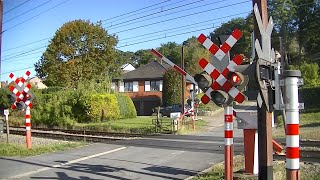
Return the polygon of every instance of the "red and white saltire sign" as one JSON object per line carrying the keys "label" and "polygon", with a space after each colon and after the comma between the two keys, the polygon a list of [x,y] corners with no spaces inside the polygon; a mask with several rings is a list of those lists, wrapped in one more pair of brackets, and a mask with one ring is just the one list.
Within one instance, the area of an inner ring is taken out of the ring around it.
{"label": "red and white saltire sign", "polygon": [[[29,91],[31,89],[31,85],[29,84],[28,83],[22,92],[21,92],[16,88],[12,86],[9,87],[10,91],[12,91],[16,96],[17,97],[16,102],[15,101],[12,105],[12,109],[16,109],[16,103],[22,101],[29,107],[30,107],[31,109],[32,105],[31,101],[27,100],[25,96]],[[12,73],[11,72],[9,76],[20,88],[26,81],[26,80],[29,76],[31,74],[28,70],[22,78],[18,78]]]}
{"label": "red and white saltire sign", "polygon": [[203,34],[202,34],[198,37],[198,41],[207,49],[218,59],[221,61],[223,58],[229,51],[234,45],[241,37],[242,36],[242,32],[240,30],[236,29],[235,29],[225,42],[224,42],[220,48],[215,44],[208,38]]}
{"label": "red and white saltire sign", "polygon": [[[220,73],[213,65],[203,58],[199,61],[199,65],[211,76],[214,81],[209,89],[205,93],[201,100],[206,105],[211,99],[211,92],[217,90],[221,89],[228,93],[232,98],[239,103],[241,103],[245,100],[245,96],[235,87],[231,84],[227,78],[228,73],[235,71],[234,67],[241,64],[243,60],[243,55],[236,55],[233,60],[229,62],[228,66]],[[237,41],[239,40],[242,35],[241,31],[236,28],[225,42],[224,42],[220,48],[204,35],[202,34],[198,37],[198,41],[212,53],[216,57],[220,60],[224,59],[223,58]]]}
{"label": "red and white saltire sign", "polygon": [[23,77],[22,78],[18,78],[12,73],[10,73],[9,77],[20,87],[24,84],[26,80],[30,75],[31,74],[30,71],[27,71]]}
{"label": "red and white saltire sign", "polygon": [[190,80],[193,84],[197,84],[193,77],[186,72],[178,66],[164,56],[160,53],[157,51],[153,49],[151,49],[151,52],[161,59],[167,63],[182,75],[186,77],[186,79]]}

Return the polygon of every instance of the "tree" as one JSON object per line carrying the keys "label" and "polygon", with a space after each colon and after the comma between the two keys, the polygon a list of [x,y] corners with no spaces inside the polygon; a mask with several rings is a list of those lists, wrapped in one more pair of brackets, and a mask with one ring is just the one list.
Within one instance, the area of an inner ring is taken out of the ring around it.
{"label": "tree", "polygon": [[162,90],[163,96],[163,105],[181,104],[181,89],[182,91],[181,84],[181,76],[177,71],[173,69],[169,69],[165,74],[164,76],[164,80],[163,91]]}
{"label": "tree", "polygon": [[9,96],[11,92],[10,93],[9,89],[0,88],[0,110],[1,110],[11,107],[10,97]]}
{"label": "tree", "polygon": [[220,35],[231,35],[232,31],[236,28],[240,30],[243,34],[241,38],[232,48],[230,52],[230,57],[233,57],[233,55],[238,54],[243,54],[247,57],[249,57],[251,53],[251,49],[250,45],[251,39],[251,32],[253,32],[253,18],[252,13],[245,18],[236,18],[231,20],[226,23],[223,23],[220,27],[215,29],[214,31],[210,33],[211,40],[216,44],[220,44],[219,40],[218,39]]}
{"label": "tree", "polygon": [[101,24],[93,24],[88,21],[76,20],[64,24],[61,28],[56,31],[55,35],[51,40],[49,45],[39,61],[35,65],[35,69],[39,77],[45,79],[44,83],[48,86],[76,87],[78,82],[83,82],[89,80],[96,80],[103,79],[107,76],[110,78],[117,75],[120,71],[120,63],[117,63],[117,55],[115,48],[117,41],[116,37],[108,34],[106,30],[102,28]]}
{"label": "tree", "polygon": [[142,66],[140,65],[144,65],[150,62],[151,60],[156,58],[152,52],[151,53],[150,49],[142,49],[144,50],[139,50],[135,52],[132,58],[133,64],[134,64],[136,68]]}

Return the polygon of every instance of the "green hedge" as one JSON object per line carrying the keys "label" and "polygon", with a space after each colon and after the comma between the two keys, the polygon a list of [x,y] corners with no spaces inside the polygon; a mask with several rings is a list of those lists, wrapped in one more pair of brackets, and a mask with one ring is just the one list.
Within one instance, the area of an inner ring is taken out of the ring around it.
{"label": "green hedge", "polygon": [[137,117],[137,113],[134,105],[131,99],[128,95],[121,94],[117,94],[116,97],[118,102],[120,113],[120,118],[123,119],[129,118],[133,118]]}
{"label": "green hedge", "polygon": [[108,120],[120,119],[120,112],[118,102],[116,96],[113,94],[94,94],[96,95],[91,95],[91,96],[88,101],[88,117],[90,117],[90,121],[93,122],[98,122]]}
{"label": "green hedge", "polygon": [[299,102],[304,103],[305,105],[305,109],[307,110],[309,108],[316,108],[320,110],[320,87],[312,87],[308,88],[301,88],[299,94]]}

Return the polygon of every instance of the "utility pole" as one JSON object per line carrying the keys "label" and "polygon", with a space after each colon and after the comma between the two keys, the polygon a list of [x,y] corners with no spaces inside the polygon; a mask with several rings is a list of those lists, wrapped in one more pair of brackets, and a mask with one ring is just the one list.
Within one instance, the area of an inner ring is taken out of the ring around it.
{"label": "utility pole", "polygon": [[[259,180],[273,180],[273,161],[272,126],[272,113],[267,110],[266,100],[261,106],[262,107],[258,106],[258,145],[259,167]],[[267,4],[267,0],[252,0],[253,6],[257,4],[260,14],[264,28],[267,28],[268,22]],[[254,21],[254,36],[259,39],[262,45],[262,40],[260,32],[256,21]],[[267,98],[269,103],[271,94],[269,89]],[[270,109],[272,109],[270,104]]]}
{"label": "utility pole", "polygon": [[1,85],[2,84],[1,81],[1,75],[2,71],[1,60],[2,60],[1,58],[2,52],[1,54],[2,50],[2,33],[3,35],[2,31],[2,27],[3,11],[3,0],[0,0],[0,88],[2,88]]}
{"label": "utility pole", "polygon": [[[185,102],[184,104],[185,100],[185,77],[183,74],[181,77],[182,90],[181,95],[182,112],[184,115],[185,109]],[[185,40],[182,44],[181,49],[181,69],[183,70],[185,69],[184,64],[184,47],[187,43]]]}

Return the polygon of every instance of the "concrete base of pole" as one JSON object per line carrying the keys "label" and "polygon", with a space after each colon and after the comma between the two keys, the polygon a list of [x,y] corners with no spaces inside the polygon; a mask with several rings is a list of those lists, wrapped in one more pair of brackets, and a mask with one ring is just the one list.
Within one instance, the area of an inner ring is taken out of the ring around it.
{"label": "concrete base of pole", "polygon": [[232,163],[233,159],[231,157],[232,151],[232,147],[230,146],[225,146],[225,172],[224,177],[225,175],[225,180],[232,180],[233,178],[233,167],[232,169],[233,161]]}
{"label": "concrete base of pole", "polygon": [[286,172],[286,179],[289,180],[300,180],[300,171],[299,170],[295,170],[287,169]]}
{"label": "concrete base of pole", "polygon": [[27,130],[29,131],[26,131],[26,140],[27,148],[30,149],[31,149],[32,145],[31,140],[31,130]]}

